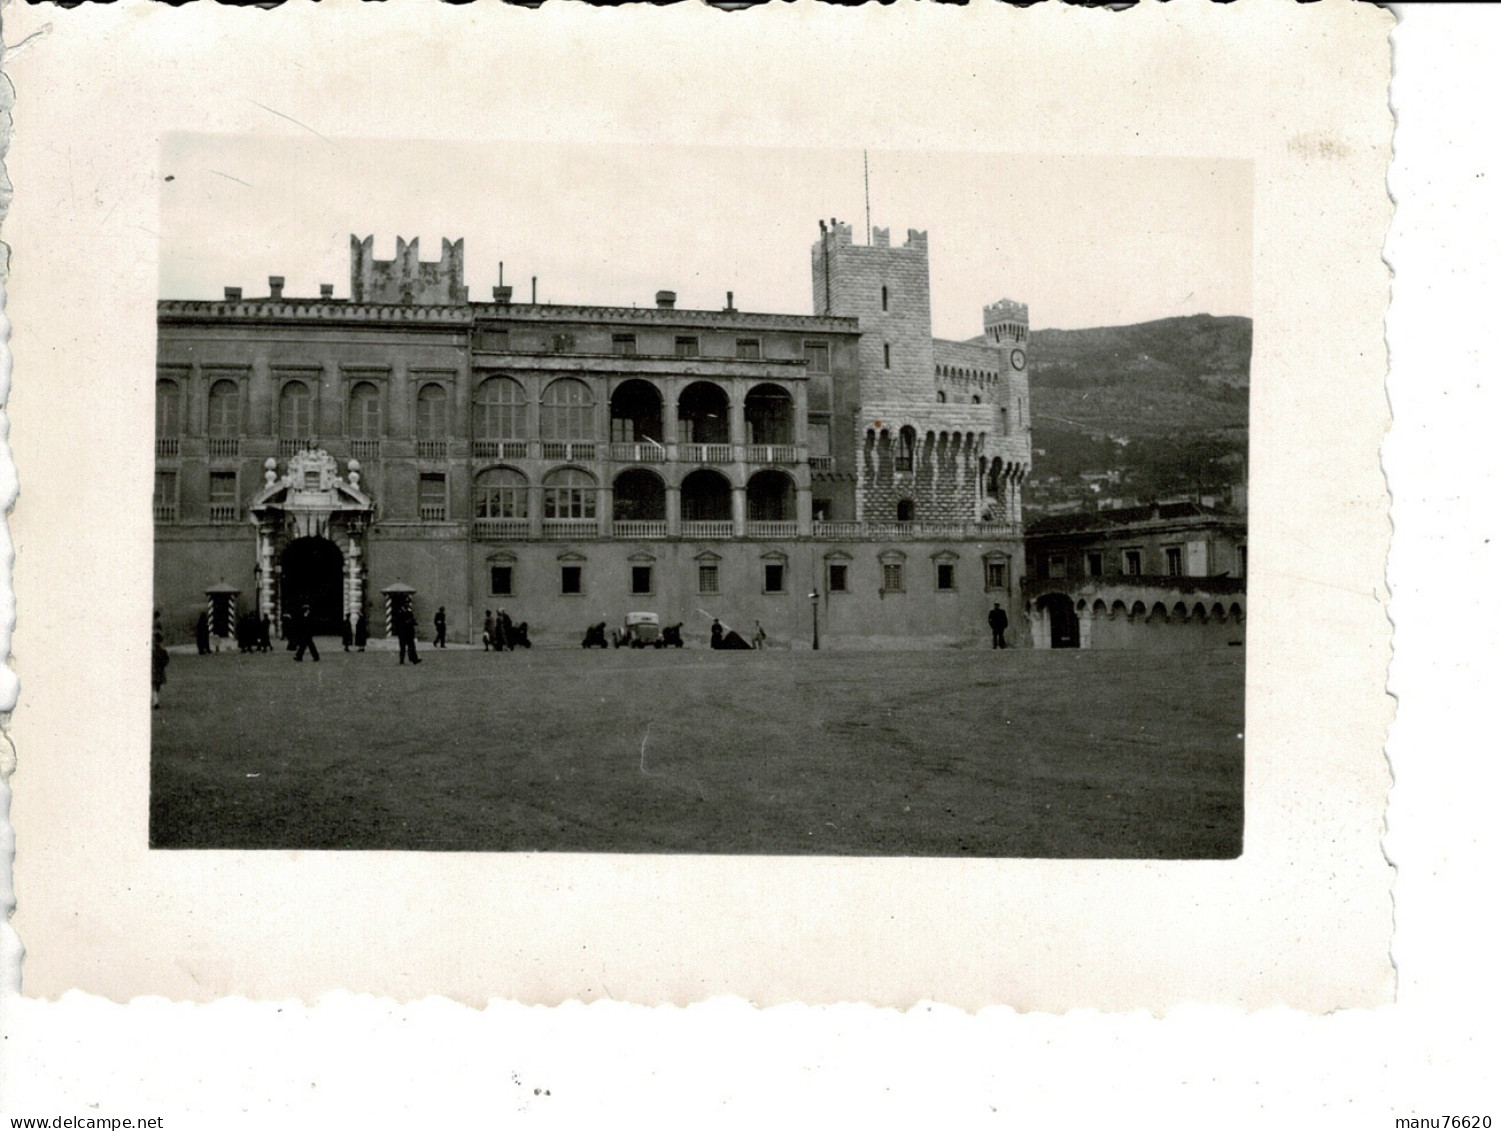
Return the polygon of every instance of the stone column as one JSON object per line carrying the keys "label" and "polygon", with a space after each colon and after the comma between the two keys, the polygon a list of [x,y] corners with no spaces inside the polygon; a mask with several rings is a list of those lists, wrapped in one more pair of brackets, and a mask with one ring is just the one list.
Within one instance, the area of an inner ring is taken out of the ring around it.
{"label": "stone column", "polygon": [[677,458],[678,426],[678,382],[674,380],[662,380],[656,384],[663,398],[663,430],[665,435],[659,438],[667,450],[667,459],[674,462]]}
{"label": "stone column", "polygon": [[610,537],[613,531],[613,485],[602,481],[597,488],[597,515],[598,529],[601,536]]}
{"label": "stone column", "polygon": [[532,480],[528,486],[528,537],[532,540],[539,540],[542,534],[543,490],[540,481]]}
{"label": "stone column", "polygon": [[731,497],[732,507],[732,536],[738,539],[746,537],[746,490],[744,486],[733,484]]}
{"label": "stone column", "polygon": [[812,515],[813,511],[811,486],[799,485],[796,489],[796,511],[797,531],[799,536],[810,536],[812,532]]}
{"label": "stone column", "polygon": [[680,534],[681,526],[681,495],[680,488],[677,484],[669,482],[665,488],[666,515],[667,531],[669,537],[676,537]]}

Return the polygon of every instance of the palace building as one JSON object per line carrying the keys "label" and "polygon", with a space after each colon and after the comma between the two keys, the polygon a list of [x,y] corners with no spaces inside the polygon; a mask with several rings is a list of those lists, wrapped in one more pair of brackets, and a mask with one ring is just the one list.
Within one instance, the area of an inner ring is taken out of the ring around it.
{"label": "palace building", "polygon": [[811,250],[812,314],[793,315],[745,311],[681,309],[668,289],[640,309],[539,303],[520,299],[502,277],[487,301],[472,300],[464,278],[463,241],[445,241],[438,261],[421,261],[417,241],[397,240],[394,260],[375,259],[372,238],[352,238],[349,295],[289,296],[279,276],[259,298],[227,286],[222,299],[159,301],[154,517],[156,603],[170,640],[183,641],[206,606],[223,634],[235,616],[253,610],[273,620],[306,603],[323,633],[365,610],[374,636],[385,635],[391,603],[410,601],[425,633],[442,605],[453,641],[477,640],[486,611],[505,609],[541,645],[578,645],[587,625],[646,610],[702,641],[713,617],[748,636],[759,620],[774,645],[851,647],[895,637],[954,642],[987,639],[986,612],[998,601],[1010,614],[1013,642],[1026,645],[1020,488],[1030,468],[1027,306],[1005,300],[987,307],[971,341],[932,338],[926,233],[911,230],[900,247],[878,228],[867,246],[854,243],[849,225],[823,222]]}

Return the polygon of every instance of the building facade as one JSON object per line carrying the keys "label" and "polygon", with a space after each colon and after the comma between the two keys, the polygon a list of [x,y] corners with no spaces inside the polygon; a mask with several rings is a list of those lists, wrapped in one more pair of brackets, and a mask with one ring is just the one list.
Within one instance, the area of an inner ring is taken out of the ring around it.
{"label": "building facade", "polygon": [[985,612],[998,600],[1019,624],[1022,562],[1020,487],[1030,465],[1026,307],[1003,301],[984,310],[984,342],[937,342],[931,336],[926,235],[915,231],[897,248],[880,228],[865,247],[838,223],[824,225],[812,250],[813,314],[793,315],[740,311],[679,309],[667,290],[633,309],[519,302],[501,280],[486,303],[470,300],[461,241],[445,241],[438,261],[421,261],[417,241],[398,240],[394,259],[375,259],[372,239],[352,237],[349,296],[288,297],[278,276],[261,298],[227,287],[223,300],[162,300],[158,305],[155,595],[170,637],[182,640],[213,587],[221,604],[273,618],[306,604],[322,632],[363,611],[379,637],[391,600],[410,600],[422,626],[444,606],[451,640],[476,640],[487,609],[527,622],[537,643],[578,643],[587,625],[649,610],[705,640],[713,617],[748,635],[758,620],[774,642],[811,645],[815,619],[825,645],[855,645],[887,636],[962,641],[985,635]]}
{"label": "building facade", "polygon": [[1023,587],[1034,648],[1117,648],[1179,650],[1243,645],[1246,603],[1247,525],[1243,515],[1218,512],[1192,501],[1045,517],[1028,524],[1026,539],[1027,576]]}

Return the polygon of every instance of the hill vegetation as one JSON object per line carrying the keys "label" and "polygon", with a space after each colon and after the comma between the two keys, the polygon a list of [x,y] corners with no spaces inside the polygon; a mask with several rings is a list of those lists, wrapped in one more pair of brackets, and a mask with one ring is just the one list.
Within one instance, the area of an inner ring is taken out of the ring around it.
{"label": "hill vegetation", "polygon": [[1252,326],[1249,318],[1200,315],[1125,326],[1070,330],[1036,330],[1031,335],[1031,373],[1034,462],[1032,501],[1040,506],[1076,498],[1086,503],[1102,495],[1144,500],[1186,493],[1228,495],[1232,484],[1239,482],[1247,444]]}

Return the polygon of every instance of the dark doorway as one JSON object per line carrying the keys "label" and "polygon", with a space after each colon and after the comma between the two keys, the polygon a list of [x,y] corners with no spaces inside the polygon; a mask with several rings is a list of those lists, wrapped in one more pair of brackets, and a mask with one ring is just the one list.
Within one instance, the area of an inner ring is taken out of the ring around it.
{"label": "dark doorway", "polygon": [[1048,612],[1050,628],[1050,647],[1054,649],[1079,647],[1079,621],[1072,602],[1068,597],[1058,594],[1049,594],[1038,599],[1036,603],[1038,609]]}
{"label": "dark doorway", "polygon": [[304,604],[310,607],[312,630],[315,634],[331,635],[340,633],[343,617],[343,554],[333,542],[320,537],[307,537],[291,541],[281,553],[281,573],[282,613],[286,616],[295,615]]}

